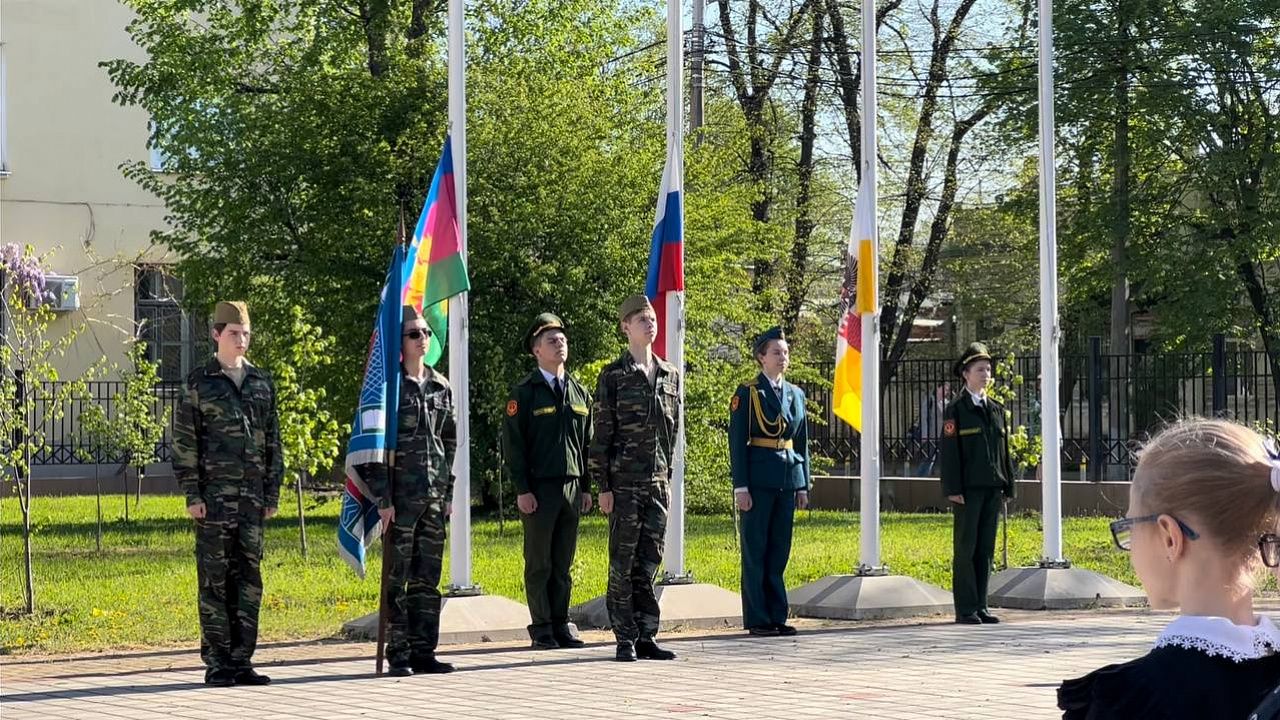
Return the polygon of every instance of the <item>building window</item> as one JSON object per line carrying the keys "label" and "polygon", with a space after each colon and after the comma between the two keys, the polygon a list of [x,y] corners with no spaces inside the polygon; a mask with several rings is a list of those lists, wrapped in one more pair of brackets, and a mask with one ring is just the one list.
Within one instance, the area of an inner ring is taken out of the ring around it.
{"label": "building window", "polygon": [[135,279],[135,320],[139,327],[139,335],[147,344],[149,360],[158,363],[161,379],[165,381],[181,381],[209,353],[208,326],[206,321],[192,316],[182,309],[183,289],[181,281],[170,273],[163,264],[138,267]]}
{"label": "building window", "polygon": [[150,169],[154,172],[165,172],[170,160],[169,154],[159,147],[159,138],[156,125],[153,121],[149,121],[148,125],[149,139],[149,163]]}

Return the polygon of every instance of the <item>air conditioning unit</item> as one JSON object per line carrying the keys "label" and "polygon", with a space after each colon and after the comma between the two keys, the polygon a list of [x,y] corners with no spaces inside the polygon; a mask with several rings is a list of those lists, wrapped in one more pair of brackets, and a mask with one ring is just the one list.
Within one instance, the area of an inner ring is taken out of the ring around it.
{"label": "air conditioning unit", "polygon": [[80,305],[79,290],[79,280],[78,276],[46,275],[44,289],[40,298],[33,297],[28,300],[29,307],[35,307],[41,303],[54,312],[71,312],[79,309]]}

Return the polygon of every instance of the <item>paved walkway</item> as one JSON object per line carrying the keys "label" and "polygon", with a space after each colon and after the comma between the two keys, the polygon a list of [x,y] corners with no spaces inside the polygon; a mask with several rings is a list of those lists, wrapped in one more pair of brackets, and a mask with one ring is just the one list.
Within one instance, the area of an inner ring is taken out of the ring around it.
{"label": "paved walkway", "polygon": [[925,624],[825,624],[801,621],[802,634],[794,638],[755,639],[728,633],[669,635],[662,641],[681,656],[675,662],[614,663],[608,636],[594,632],[584,637],[593,643],[582,650],[539,652],[509,646],[482,645],[447,647],[441,656],[459,667],[455,674],[398,679],[373,677],[372,644],[330,643],[279,644],[260,648],[257,661],[276,682],[264,688],[204,688],[198,654],[183,649],[84,658],[13,658],[0,663],[0,715],[6,720],[67,718],[333,720],[355,717],[500,719],[615,718],[1000,718],[1056,718],[1055,689],[1061,679],[1143,654],[1168,618],[1139,611],[1065,614],[1007,612],[1001,625],[973,627],[932,620]]}

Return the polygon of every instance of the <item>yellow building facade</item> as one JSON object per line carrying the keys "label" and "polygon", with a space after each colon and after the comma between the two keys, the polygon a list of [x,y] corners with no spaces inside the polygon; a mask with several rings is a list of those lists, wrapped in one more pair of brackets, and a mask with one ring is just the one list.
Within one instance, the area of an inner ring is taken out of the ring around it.
{"label": "yellow building facade", "polygon": [[101,62],[118,58],[141,60],[145,56],[125,32],[133,14],[117,0],[0,0],[0,242],[33,246],[49,272],[75,280],[57,282],[69,291],[76,286],[79,302],[65,297],[53,327],[59,332],[83,326],[70,355],[59,364],[64,376],[75,376],[96,361],[125,362],[125,340],[140,326],[165,380],[178,380],[209,346],[203,323],[192,322],[180,309],[181,288],[164,269],[173,258],[151,243],[150,232],[165,225],[163,203],[122,175],[121,163],[143,160],[157,170],[162,159],[147,149],[148,117],[143,110],[118,106],[112,100],[114,88]]}

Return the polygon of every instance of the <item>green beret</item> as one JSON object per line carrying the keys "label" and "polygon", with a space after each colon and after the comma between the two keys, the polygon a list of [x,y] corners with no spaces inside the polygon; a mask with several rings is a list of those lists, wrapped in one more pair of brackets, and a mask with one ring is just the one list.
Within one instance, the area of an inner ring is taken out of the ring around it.
{"label": "green beret", "polygon": [[564,329],[564,325],[561,319],[557,315],[550,313],[543,313],[538,315],[533,324],[526,333],[525,338],[525,344],[527,349],[531,351],[539,336],[546,331],[554,329]]}
{"label": "green beret", "polygon": [[247,326],[250,324],[249,315],[246,304],[240,301],[229,302],[225,301],[218,303],[215,309],[214,320],[214,325],[227,325],[234,324]]}
{"label": "green beret", "polygon": [[404,305],[402,308],[402,317],[401,322],[404,324],[422,319],[422,316],[419,310],[414,305]]}
{"label": "green beret", "polygon": [[992,359],[985,344],[978,342],[970,344],[957,362],[954,367],[954,374],[958,377],[963,377],[963,372],[971,363],[981,360],[991,361]]}
{"label": "green beret", "polygon": [[645,309],[654,310],[648,297],[643,294],[635,294],[624,300],[619,309],[619,317],[620,321],[624,321],[632,315]]}
{"label": "green beret", "polygon": [[782,327],[775,326],[757,335],[753,347],[753,353],[759,354],[765,345],[769,342],[775,340],[786,340]]}

